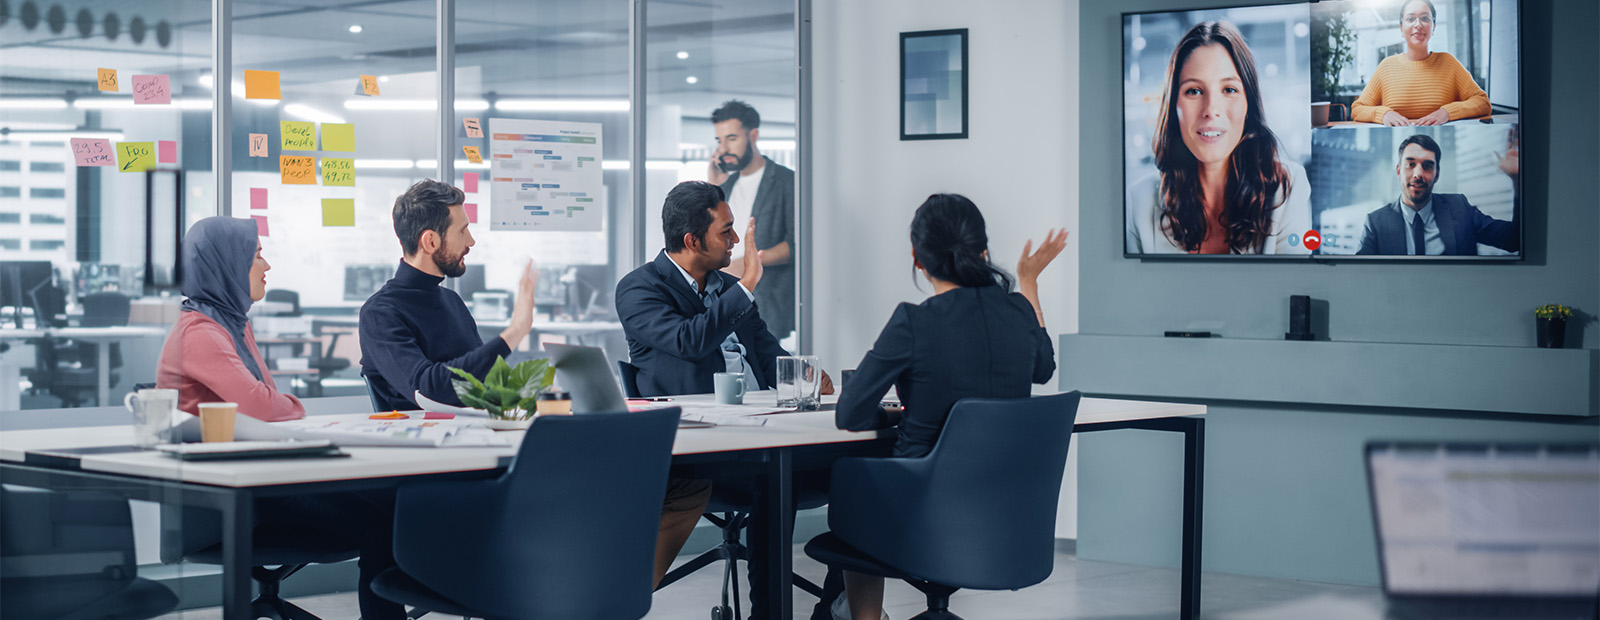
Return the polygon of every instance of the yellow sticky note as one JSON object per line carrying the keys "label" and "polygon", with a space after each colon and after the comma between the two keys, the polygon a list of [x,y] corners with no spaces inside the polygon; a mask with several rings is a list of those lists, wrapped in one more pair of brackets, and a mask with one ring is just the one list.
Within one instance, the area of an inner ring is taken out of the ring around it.
{"label": "yellow sticky note", "polygon": [[281,137],[281,150],[300,151],[317,151],[315,124],[311,122],[280,121]]}
{"label": "yellow sticky note", "polygon": [[280,78],[280,73],[276,71],[244,70],[246,99],[281,99]]}
{"label": "yellow sticky note", "polygon": [[353,159],[343,158],[322,158],[322,184],[326,186],[354,186],[354,178]]}
{"label": "yellow sticky note", "polygon": [[118,142],[116,146],[119,172],[143,172],[156,166],[156,150],[153,142]]}
{"label": "yellow sticky note", "polygon": [[322,202],[322,218],[323,226],[355,226],[354,199],[332,199],[324,198]]}
{"label": "yellow sticky note", "polygon": [[360,75],[361,94],[372,96],[380,96],[378,81],[375,76],[365,75]]}
{"label": "yellow sticky note", "polygon": [[109,91],[114,92],[119,91],[118,76],[117,70],[113,69],[98,68],[98,87],[100,91]]}
{"label": "yellow sticky note", "polygon": [[355,148],[355,141],[353,124],[327,123],[321,123],[322,151],[334,151],[353,152]]}
{"label": "yellow sticky note", "polygon": [[313,185],[317,183],[315,166],[316,156],[300,156],[280,155],[280,163],[281,183],[286,184],[306,184]]}
{"label": "yellow sticky note", "polygon": [[482,159],[478,147],[474,146],[464,146],[463,150],[470,163],[482,163]]}

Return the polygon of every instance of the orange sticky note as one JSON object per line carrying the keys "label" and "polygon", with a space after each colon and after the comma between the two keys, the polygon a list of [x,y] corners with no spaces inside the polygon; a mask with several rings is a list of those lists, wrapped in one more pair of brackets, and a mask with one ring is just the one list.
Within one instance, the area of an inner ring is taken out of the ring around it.
{"label": "orange sticky note", "polygon": [[467,137],[474,138],[482,138],[483,136],[479,120],[478,118],[465,118],[463,121],[465,130]]}
{"label": "orange sticky note", "polygon": [[281,99],[280,76],[279,71],[244,70],[246,99]]}
{"label": "orange sticky note", "polygon": [[286,184],[303,184],[316,185],[317,179],[315,162],[316,156],[298,156],[280,155],[280,161],[281,183]]}
{"label": "orange sticky note", "polygon": [[470,163],[482,163],[482,159],[477,146],[464,146],[463,150]]}
{"label": "orange sticky note", "polygon": [[268,141],[268,134],[255,134],[253,133],[249,135],[249,153],[251,157],[267,157]]}
{"label": "orange sticky note", "polygon": [[375,76],[365,75],[360,75],[361,94],[369,96],[376,96],[380,95],[378,81]]}
{"label": "orange sticky note", "polygon": [[409,415],[403,413],[395,412],[369,415],[369,419],[378,420],[400,420],[409,419]]}
{"label": "orange sticky note", "polygon": [[119,91],[118,76],[117,70],[113,69],[98,68],[98,87],[100,91],[107,91],[114,92]]}

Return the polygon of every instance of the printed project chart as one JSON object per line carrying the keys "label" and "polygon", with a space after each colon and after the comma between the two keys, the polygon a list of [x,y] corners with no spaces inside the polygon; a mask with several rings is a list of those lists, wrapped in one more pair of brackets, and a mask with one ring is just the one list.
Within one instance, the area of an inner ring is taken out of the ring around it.
{"label": "printed project chart", "polygon": [[601,231],[604,217],[601,124],[588,123],[506,119],[490,118],[489,122],[491,195],[490,230],[559,231]]}

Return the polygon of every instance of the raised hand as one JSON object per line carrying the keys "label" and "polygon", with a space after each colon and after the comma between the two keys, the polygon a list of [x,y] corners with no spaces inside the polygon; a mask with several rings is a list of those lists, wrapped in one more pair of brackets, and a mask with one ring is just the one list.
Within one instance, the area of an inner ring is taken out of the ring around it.
{"label": "raised hand", "polygon": [[761,260],[760,252],[757,248],[755,242],[755,229],[756,223],[755,218],[751,217],[743,240],[742,257],[742,269],[740,273],[740,280],[745,288],[753,292],[762,277],[764,270]]}
{"label": "raised hand", "polygon": [[1039,275],[1065,247],[1068,234],[1064,229],[1047,231],[1046,239],[1039,245],[1038,251],[1032,251],[1033,243],[1031,239],[1026,242],[1017,266],[1018,278],[1024,282],[1036,282]]}

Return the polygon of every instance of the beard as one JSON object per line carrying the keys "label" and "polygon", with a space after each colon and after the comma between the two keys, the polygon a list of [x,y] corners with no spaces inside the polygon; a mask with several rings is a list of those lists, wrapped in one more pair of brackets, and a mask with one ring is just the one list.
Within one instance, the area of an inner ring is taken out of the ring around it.
{"label": "beard", "polygon": [[731,174],[736,171],[742,170],[749,165],[753,158],[754,149],[747,142],[743,153],[739,155],[736,162],[731,164],[726,162],[724,158],[728,156],[727,154],[718,159],[717,165],[722,172]]}
{"label": "beard", "polygon": [[464,262],[465,250],[458,254],[450,255],[446,252],[447,248],[442,248],[433,255],[433,261],[435,265],[445,276],[453,278],[461,277],[466,272],[466,267]]}

